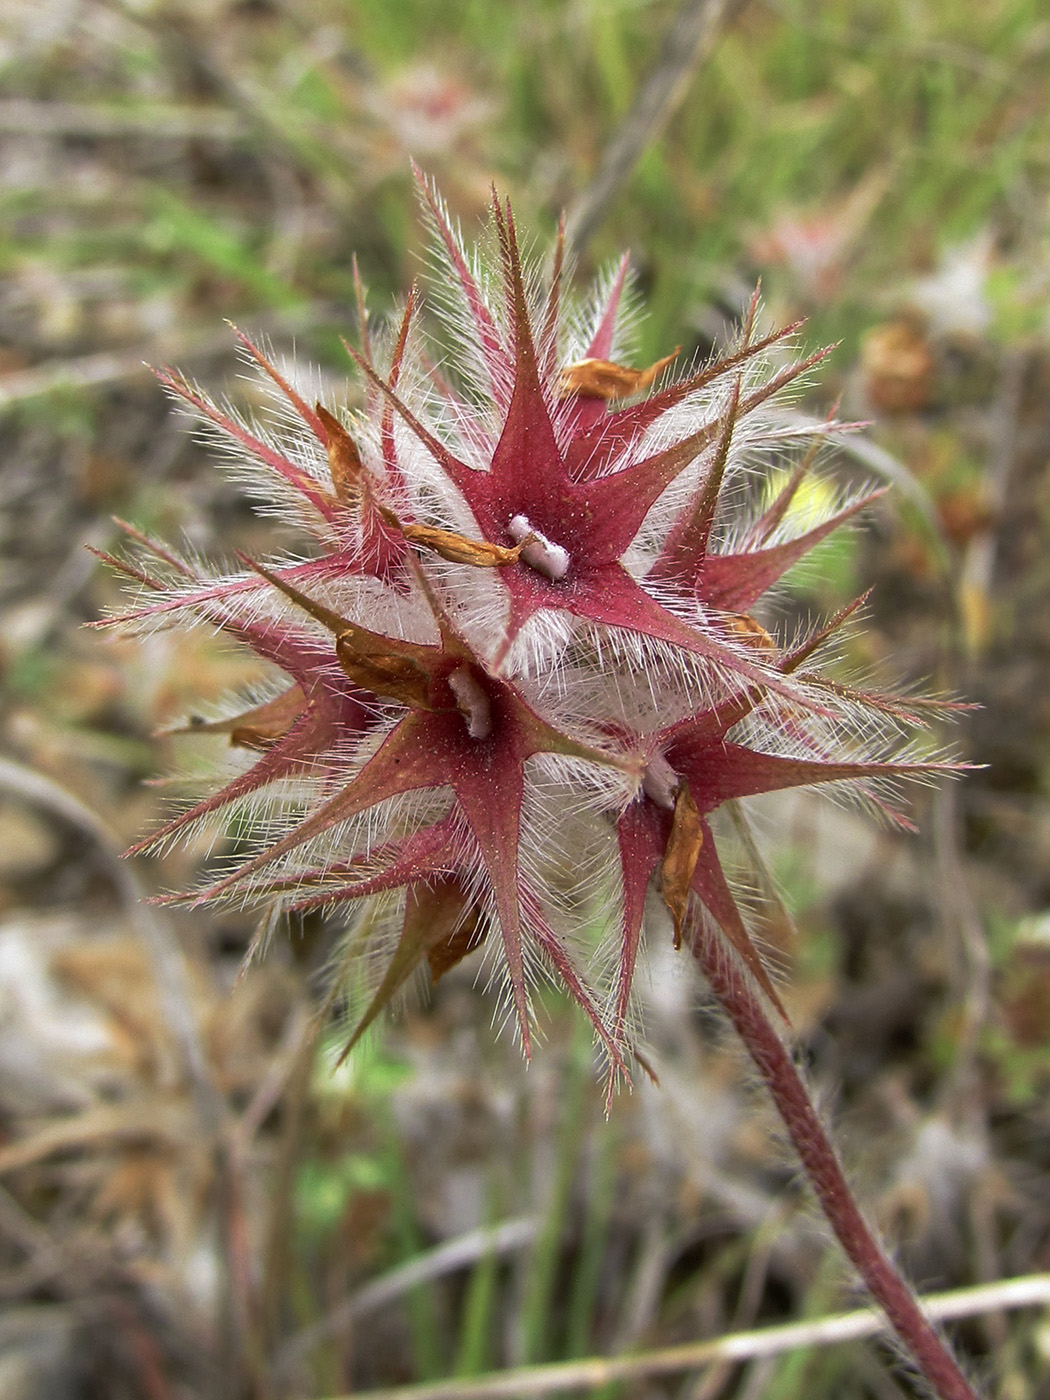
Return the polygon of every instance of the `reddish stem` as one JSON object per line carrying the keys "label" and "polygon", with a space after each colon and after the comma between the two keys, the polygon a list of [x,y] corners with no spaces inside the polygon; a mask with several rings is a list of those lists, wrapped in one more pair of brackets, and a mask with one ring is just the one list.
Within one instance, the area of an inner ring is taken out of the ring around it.
{"label": "reddish stem", "polygon": [[704,930],[695,941],[693,951],[716,997],[724,1007],[765,1081],[791,1137],[819,1203],[842,1246],[939,1400],[978,1400],[949,1349],[920,1308],[910,1288],[889,1259],[862,1214],[792,1056],[769,1019],[758,996],[734,967],[713,933]]}

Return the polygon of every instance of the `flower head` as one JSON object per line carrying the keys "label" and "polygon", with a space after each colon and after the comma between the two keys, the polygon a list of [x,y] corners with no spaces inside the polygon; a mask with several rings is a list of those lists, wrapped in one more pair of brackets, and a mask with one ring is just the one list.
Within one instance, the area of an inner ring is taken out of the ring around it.
{"label": "flower head", "polygon": [[224,783],[134,849],[149,848],[221,816],[249,834],[250,850],[188,900],[259,900],[277,911],[334,905],[348,921],[345,965],[362,956],[376,969],[372,999],[353,1039],[424,963],[434,977],[473,954],[500,978],[527,1054],[532,1030],[531,978],[549,973],[585,1008],[614,1073],[625,1070],[634,1043],[631,992],[650,884],[658,884],[679,944],[691,945],[703,923],[776,1008],[780,1002],[722,870],[711,819],[721,805],[765,791],[822,783],[848,784],[897,819],[885,783],[940,767],[901,752],[900,735],[922,719],[922,707],[859,691],[822,674],[815,657],[855,610],[852,606],[809,634],[778,641],[765,598],[788,569],[873,496],[836,497],[819,523],[798,528],[795,497],[833,423],[805,423],[782,412],[779,399],[821,356],[791,357],[791,330],[758,338],[753,301],[736,344],[722,358],[672,377],[673,354],[641,370],[624,363],[629,274],[625,260],[582,305],[564,291],[561,237],[545,279],[522,258],[511,209],[494,198],[489,253],[468,251],[434,190],[420,178],[421,197],[433,236],[438,335],[426,338],[415,292],[387,337],[371,335],[363,312],[356,407],[322,406],[243,334],[238,339],[275,399],[270,421],[250,423],[168,370],[160,380],[218,435],[270,509],[293,515],[312,543],[304,557],[259,562],[240,556],[229,572],[213,573],[128,527],[142,561],[120,565],[142,585],[143,598],[115,621],[141,629],[200,618],[254,649],[278,677],[271,694],[236,715],[196,726],[228,735],[235,770]]}

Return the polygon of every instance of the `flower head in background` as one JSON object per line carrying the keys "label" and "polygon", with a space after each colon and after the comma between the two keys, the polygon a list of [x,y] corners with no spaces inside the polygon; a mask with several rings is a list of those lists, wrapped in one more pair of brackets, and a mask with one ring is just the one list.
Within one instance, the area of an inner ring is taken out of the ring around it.
{"label": "flower head in background", "polygon": [[433,241],[431,329],[413,292],[387,335],[371,335],[362,309],[354,406],[315,403],[296,373],[238,336],[271,395],[272,412],[249,422],[170,371],[160,379],[213,430],[268,511],[293,519],[311,545],[299,558],[238,559],[228,572],[212,572],[128,527],[139,557],[121,565],[143,592],[116,623],[141,630],[201,619],[255,650],[274,670],[273,690],[243,712],[195,727],[228,734],[232,773],[209,794],[134,849],[146,849],[221,821],[243,838],[234,861],[188,901],[259,901],[275,912],[336,906],[347,925],[337,976],[369,967],[373,993],[351,1043],[423,964],[435,978],[470,954],[496,977],[528,1054],[537,974],[559,981],[586,1011],[615,1075],[627,1069],[635,1038],[631,993],[650,885],[660,890],[680,946],[710,926],[774,1008],[780,1003],[723,871],[710,818],[724,804],[766,791],[823,783],[846,784],[899,821],[886,784],[941,768],[903,746],[923,706],[853,689],[821,672],[818,655],[856,605],[805,635],[779,640],[766,598],[787,570],[873,498],[821,490],[822,518],[800,522],[799,491],[832,424],[804,422],[781,409],[783,394],[821,358],[791,355],[791,330],[759,338],[752,303],[736,343],[721,359],[673,376],[674,354],[644,369],[629,368],[629,276],[625,260],[581,303],[563,287],[562,239],[545,274],[522,257],[510,208],[494,199],[488,244],[469,251],[432,187],[419,180]]}

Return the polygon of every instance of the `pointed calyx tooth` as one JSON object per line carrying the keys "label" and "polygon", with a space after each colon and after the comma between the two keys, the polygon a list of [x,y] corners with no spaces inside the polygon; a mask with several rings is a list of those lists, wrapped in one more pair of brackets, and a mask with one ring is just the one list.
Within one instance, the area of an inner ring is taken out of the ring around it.
{"label": "pointed calyx tooth", "polygon": [[566,398],[576,395],[585,398],[593,398],[607,401],[632,395],[650,387],[656,378],[680,353],[681,347],[676,345],[675,351],[642,370],[635,369],[597,358],[585,358],[565,366],[560,372],[558,385],[559,397]]}
{"label": "pointed calyx tooth", "polygon": [[521,548],[521,557],[534,569],[555,582],[562,580],[568,571],[570,563],[570,555],[563,547],[552,542],[533,527],[526,516],[519,514],[512,517],[507,527],[510,535]]}
{"label": "pointed calyx tooth", "polygon": [[491,708],[488,695],[468,666],[460,666],[448,675],[448,683],[459,709],[465,720],[469,737],[480,740],[488,738],[492,730]]}
{"label": "pointed calyx tooth", "polygon": [[655,804],[671,812],[675,805],[675,797],[679,784],[679,778],[664,754],[656,752],[646,765],[642,779],[642,790]]}

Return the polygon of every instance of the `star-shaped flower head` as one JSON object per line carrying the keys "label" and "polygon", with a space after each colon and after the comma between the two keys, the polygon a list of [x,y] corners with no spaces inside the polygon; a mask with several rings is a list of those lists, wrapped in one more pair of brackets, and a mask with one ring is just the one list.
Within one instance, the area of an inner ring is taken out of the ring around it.
{"label": "star-shaped flower head", "polygon": [[258,900],[276,912],[320,905],[337,908],[348,928],[338,976],[362,960],[375,971],[359,1033],[421,966],[436,976],[475,952],[501,981],[526,1053],[531,1045],[533,975],[546,971],[586,1009],[615,1077],[627,1068],[636,1033],[631,996],[649,886],[660,887],[678,944],[689,946],[702,920],[718,929],[727,953],[775,1009],[781,1003],[721,867],[712,820],[719,807],[760,792],[817,783],[848,784],[885,809],[885,781],[943,767],[899,746],[923,710],[854,689],[815,670],[814,656],[853,610],[786,646],[776,641],[768,596],[784,573],[873,496],[832,497],[823,518],[800,525],[794,501],[819,445],[836,426],[785,415],[780,399],[821,357],[790,355],[790,331],[760,337],[754,300],[735,346],[719,359],[669,377],[677,352],[641,370],[624,362],[629,273],[624,259],[585,305],[565,292],[561,235],[546,280],[523,259],[510,207],[493,198],[490,255],[467,249],[433,188],[419,180],[434,243],[437,334],[426,335],[415,291],[388,335],[372,333],[362,306],[354,407],[319,403],[301,374],[239,335],[275,404],[269,420],[248,421],[168,370],[161,381],[219,437],[267,510],[293,517],[307,541],[301,556],[260,562],[238,556],[227,572],[212,572],[128,527],[146,562],[121,564],[145,595],[116,621],[141,629],[201,618],[255,651],[276,673],[272,690],[235,715],[195,726],[227,735],[236,772],[135,850],[222,821],[243,839],[226,871],[185,900]]}

